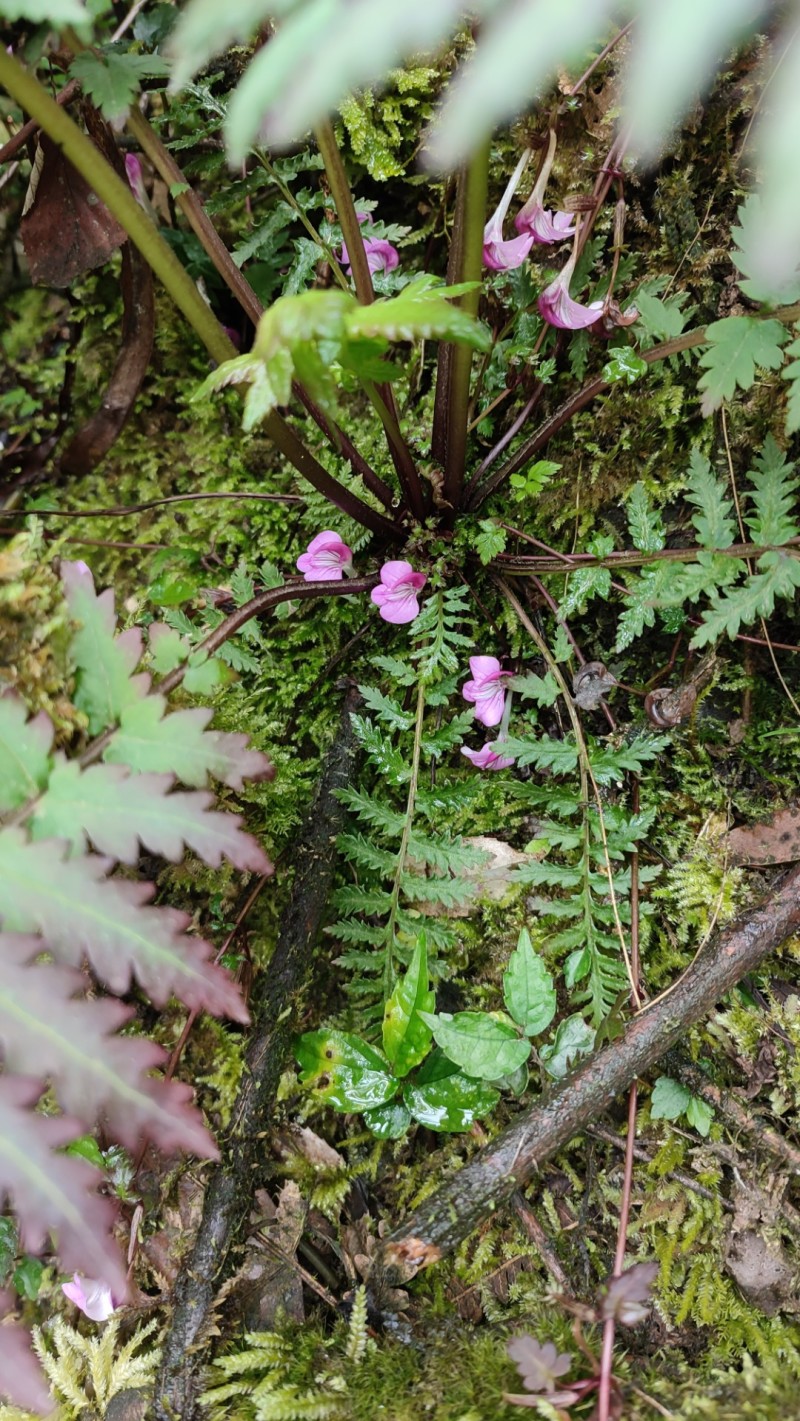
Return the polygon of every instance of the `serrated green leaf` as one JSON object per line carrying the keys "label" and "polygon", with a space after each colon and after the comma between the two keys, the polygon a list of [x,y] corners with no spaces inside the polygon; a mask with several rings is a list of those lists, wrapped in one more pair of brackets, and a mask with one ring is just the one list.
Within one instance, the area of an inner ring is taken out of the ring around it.
{"label": "serrated green leaf", "polygon": [[701,1099],[692,1096],[686,1108],[685,1114],[688,1124],[697,1130],[700,1135],[705,1138],[709,1134],[714,1115],[713,1108]]}
{"label": "serrated green leaf", "polygon": [[655,1082],[650,1100],[650,1114],[652,1119],[676,1120],[685,1112],[692,1097],[689,1090],[671,1077],[660,1075]]}
{"label": "serrated green leaf", "polygon": [[504,999],[508,1012],[528,1036],[536,1035],[545,1030],[554,1017],[556,1009],[556,994],[552,977],[542,959],[534,952],[528,931],[524,927],[520,933],[516,949],[511,954],[507,968],[503,975]]}
{"label": "serrated green leaf", "polygon": [[776,550],[762,555],[757,562],[758,572],[742,585],[713,598],[710,608],[702,613],[702,622],[693,635],[691,647],[701,647],[717,640],[724,635],[733,637],[737,635],[742,624],[748,624],[760,617],[768,618],[772,615],[776,597],[792,599],[800,588],[800,560]]}
{"label": "serrated green leaf", "polygon": [[631,489],[626,506],[629,530],[633,544],[639,551],[650,552],[662,550],[665,542],[661,514],[652,509],[647,492],[643,484],[639,482]]}
{"label": "serrated green leaf", "polygon": [[428,278],[422,277],[410,282],[398,296],[356,307],[347,314],[347,329],[350,339],[362,336],[373,338],[380,337],[389,341],[410,341],[418,339],[450,340],[466,344],[480,351],[490,350],[492,342],[491,331],[463,308],[452,303],[444,293],[447,289],[431,285]]}
{"label": "serrated green leaf", "polygon": [[28,720],[26,706],[14,695],[0,696],[0,811],[13,810],[36,796],[46,783],[50,765],[50,750],[53,738],[53,726],[44,711]]}
{"label": "serrated green leaf", "polygon": [[552,1041],[539,1049],[539,1057],[546,1072],[555,1079],[563,1079],[582,1056],[589,1054],[594,1047],[595,1031],[580,1015],[573,1015],[560,1023]]}
{"label": "serrated green leaf", "polygon": [[[568,618],[576,612],[585,610],[588,603],[595,598],[607,599],[611,586],[611,571],[606,567],[590,567],[577,570],[569,574],[566,592],[560,602],[560,612],[562,619]],[[587,549],[593,556],[606,557],[614,550],[614,538],[608,535],[598,535],[588,541]]]}
{"label": "serrated green leaf", "polygon": [[109,588],[97,597],[91,573],[85,563],[62,563],[61,575],[71,619],[79,624],[70,644],[71,653],[78,671],[78,681],[74,704],[87,715],[89,731],[93,734],[115,724],[124,710],[145,696],[150,683],[147,675],[132,675],[142,656],[141,632],[134,628],[115,636],[116,620],[113,591]]}
{"label": "serrated green leaf", "polygon": [[473,536],[473,546],[484,566],[488,565],[494,557],[505,550],[507,539],[506,529],[501,528],[493,519],[484,519],[479,522],[478,527],[480,531]]}
{"label": "serrated green leaf", "polygon": [[431,1029],[437,1044],[452,1062],[469,1076],[490,1081],[511,1073],[527,1061],[530,1051],[529,1042],[521,1039],[511,1021],[499,1014],[466,1011],[455,1014],[420,1012],[422,1019]]}
{"label": "serrated green leaf", "polygon": [[606,362],[603,368],[603,379],[609,383],[633,384],[645,374],[649,368],[647,363],[630,347],[621,347],[613,353],[612,358]]}
{"label": "serrated green leaf", "polygon": [[798,536],[799,525],[795,512],[797,503],[796,494],[798,480],[795,476],[795,465],[787,460],[770,433],[756,457],[754,468],[748,472],[753,488],[751,496],[755,511],[744,519],[750,529],[754,541],[763,546],[784,544]]}
{"label": "serrated green leaf", "polygon": [[169,73],[169,66],[157,55],[109,51],[102,55],[87,49],[75,56],[70,67],[70,72],[80,83],[83,90],[108,121],[113,122],[125,117],[139,92],[143,78],[162,77]]}
{"label": "serrated green leaf", "polygon": [[431,1027],[421,1017],[420,1012],[432,1013],[435,1007],[435,993],[429,989],[426,937],[424,933],[418,936],[409,968],[398,980],[385,1006],[382,1034],[384,1052],[392,1065],[396,1076],[403,1077],[423,1060],[429,1049],[432,1037]]}
{"label": "serrated green leaf", "polygon": [[800,298],[800,282],[796,273],[776,279],[775,263],[771,261],[770,227],[772,220],[765,210],[761,195],[752,192],[738,210],[738,225],[731,228],[731,237],[737,248],[731,252],[732,260],[744,278],[738,283],[744,293],[757,303],[789,305]]}
{"label": "serrated green leaf", "polygon": [[364,1110],[388,1103],[396,1094],[400,1083],[389,1074],[387,1061],[359,1037],[338,1031],[320,1030],[299,1037],[294,1052],[301,1067],[301,1083],[315,1089],[315,1094],[338,1111]]}
{"label": "serrated green leaf", "polygon": [[695,444],[691,451],[685,498],[699,510],[691,516],[701,547],[711,550],[720,550],[730,547],[734,542],[737,532],[732,502],[725,484],[714,476],[709,462]]}
{"label": "serrated green leaf", "polygon": [[545,707],[552,706],[556,701],[560,693],[557,681],[549,670],[543,678],[531,672],[523,676],[512,676],[508,683],[509,688],[520,694],[523,699],[533,699],[538,704]]}
{"label": "serrated green leaf", "polygon": [[108,763],[123,764],[138,772],[172,773],[187,786],[204,787],[211,775],[234,789],[241,789],[244,779],[260,779],[272,772],[267,757],[249,746],[246,735],[224,733],[206,729],[214,714],[211,709],[199,707],[166,714],[166,699],[159,695],[152,695],[123,709],[119,728],[103,751],[103,760]]}
{"label": "serrated green leaf", "polygon": [[749,389],[755,381],[756,368],[779,369],[783,361],[782,346],[790,339],[786,328],[778,321],[745,316],[732,316],[710,324],[705,331],[711,348],[705,350],[699,362],[704,371],[699,382],[699,388],[702,393],[701,409],[704,416],[708,416],[726,400],[732,398],[736,388]]}

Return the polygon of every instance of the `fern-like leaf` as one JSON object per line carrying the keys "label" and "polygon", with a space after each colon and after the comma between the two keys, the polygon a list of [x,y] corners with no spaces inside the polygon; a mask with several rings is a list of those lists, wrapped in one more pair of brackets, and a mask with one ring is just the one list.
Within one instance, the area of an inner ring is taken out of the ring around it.
{"label": "fern-like leaf", "polygon": [[130,705],[122,711],[119,728],[103,751],[103,761],[124,764],[139,772],[165,772],[174,774],[181,782],[191,787],[203,787],[211,775],[232,788],[241,789],[244,779],[254,780],[270,778],[274,772],[266,756],[249,747],[245,735],[216,732],[206,729],[214,714],[211,709],[200,707],[166,714],[166,698],[157,694]]}
{"label": "fern-like leaf", "polygon": [[75,703],[87,716],[89,730],[93,734],[117,722],[123,710],[146,694],[151,680],[147,674],[132,675],[142,656],[142,637],[137,628],[115,636],[116,620],[113,591],[108,589],[98,596],[95,591],[92,575],[85,563],[77,562],[62,564],[62,575],[69,612],[79,627],[71,643],[72,656],[80,674]]}
{"label": "fern-like leaf", "polygon": [[24,703],[12,694],[0,698],[0,813],[12,810],[37,795],[46,782],[49,769],[49,753],[53,738],[53,727],[43,711],[29,720]]}

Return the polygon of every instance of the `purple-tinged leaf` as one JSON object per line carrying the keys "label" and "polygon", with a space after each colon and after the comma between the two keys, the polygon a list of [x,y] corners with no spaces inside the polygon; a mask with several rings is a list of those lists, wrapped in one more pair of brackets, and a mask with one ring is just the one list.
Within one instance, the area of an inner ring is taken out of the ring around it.
{"label": "purple-tinged leaf", "polygon": [[185,935],[190,917],[174,909],[150,906],[154,885],[108,878],[109,861],[93,856],[70,860],[65,857],[66,846],[53,840],[30,844],[20,830],[11,828],[0,831],[0,919],[8,931],[39,932],[55,958],[79,967],[86,956],[103,982],[117,995],[126,992],[134,977],[159,1007],[175,993],[187,1006],[244,1021],[249,1019],[238,990],[225,972],[208,961],[212,951],[208,943]]}
{"label": "purple-tinged leaf", "polygon": [[12,1309],[12,1301],[8,1293],[2,1292],[0,1296],[0,1395],[18,1407],[48,1416],[54,1409],[54,1401],[30,1345],[30,1336],[24,1328],[15,1323],[4,1322],[3,1314]]}
{"label": "purple-tinged leaf", "polygon": [[658,1263],[637,1263],[618,1276],[611,1279],[605,1289],[600,1305],[600,1316],[604,1319],[612,1319],[625,1326],[634,1326],[645,1319],[650,1309],[652,1288],[658,1273]]}
{"label": "purple-tinged leaf", "polygon": [[168,793],[174,781],[170,774],[131,774],[123,765],[97,765],[82,770],[78,762],[58,757],[45,794],[36,806],[31,825],[33,839],[63,838],[79,852],[85,851],[87,837],[99,852],[132,865],[138,860],[140,842],[148,851],[178,863],[188,847],[214,868],[226,857],[239,869],[266,874],[273,868],[257,841],[243,831],[239,817],[211,809],[215,797],[208,791]]}
{"label": "purple-tinged leaf", "polygon": [[267,757],[249,746],[247,736],[206,730],[214,711],[205,707],[181,710],[165,715],[166,701],[162,695],[151,695],[125,708],[122,714],[120,728],[113,736],[103,754],[103,761],[128,765],[132,770],[173,773],[182,783],[194,787],[204,787],[211,775],[234,789],[240,789],[244,780],[270,779],[275,772]]}
{"label": "purple-tinged leaf", "polygon": [[0,697],[0,811],[12,810],[37,795],[47,780],[49,765],[49,754],[53,736],[53,726],[44,711],[29,720],[26,708],[17,696],[11,694]]}
{"label": "purple-tinged leaf", "polygon": [[572,1354],[560,1354],[553,1342],[540,1343],[528,1333],[511,1339],[507,1344],[506,1350],[518,1369],[525,1385],[530,1392],[554,1392],[556,1385],[556,1379],[568,1373],[573,1364]]}
{"label": "purple-tinged leaf", "polygon": [[166,1058],[162,1048],[142,1037],[121,1037],[114,1033],[134,1014],[132,1008],[112,999],[85,1000],[75,995],[87,986],[84,976],[75,969],[31,962],[42,950],[41,939],[8,933],[0,935],[0,1035],[5,1066],[16,1073],[50,1077],[61,1105],[91,1129],[103,1113],[115,1137],[134,1150],[143,1133],[168,1153],[180,1148],[206,1158],[216,1157],[217,1151],[198,1111],[193,1108],[191,1087],[147,1075]]}
{"label": "purple-tinged leaf", "polygon": [[92,575],[86,564],[65,562],[60,569],[67,603],[72,619],[79,624],[71,642],[71,652],[78,671],[78,683],[74,704],[87,715],[89,731],[94,734],[116,723],[125,707],[145,696],[151,683],[148,674],[132,675],[143,654],[141,632],[135,628],[115,636],[116,622],[113,590],[108,589],[98,596],[95,591]]}
{"label": "purple-tinged leaf", "polygon": [[51,1230],[57,1231],[59,1256],[66,1270],[84,1271],[104,1279],[121,1298],[127,1294],[126,1271],[111,1233],[116,1211],[113,1203],[94,1192],[100,1176],[88,1163],[55,1151],[82,1133],[79,1122],[66,1116],[48,1117],[33,1111],[43,1089],[42,1081],[28,1077],[0,1075],[0,1195],[10,1196],[19,1222],[21,1247],[35,1254],[46,1245]]}

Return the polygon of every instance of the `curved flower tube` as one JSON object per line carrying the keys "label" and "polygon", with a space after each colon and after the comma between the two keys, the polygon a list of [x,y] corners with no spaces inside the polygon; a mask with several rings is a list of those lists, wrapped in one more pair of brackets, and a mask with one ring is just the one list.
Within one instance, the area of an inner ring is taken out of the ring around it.
{"label": "curved flower tube", "polygon": [[573,251],[565,266],[556,278],[539,295],[537,305],[540,315],[551,325],[560,329],[576,330],[588,328],[602,319],[604,301],[595,301],[588,305],[584,305],[574,300],[569,293],[569,286],[577,261],[577,252]]}
{"label": "curved flower tube", "polygon": [[74,1303],[90,1320],[97,1322],[105,1322],[115,1310],[115,1306],[110,1288],[101,1281],[82,1277],[76,1272],[71,1281],[62,1284],[62,1290],[68,1299]]}
{"label": "curved flower tube", "polygon": [[352,550],[331,530],[325,530],[313,538],[308,546],[307,551],[298,558],[296,565],[306,581],[341,580],[345,572],[349,573],[352,569]]}
{"label": "curved flower tube", "polygon": [[406,560],[393,560],[384,564],[380,572],[381,584],[372,589],[370,596],[373,603],[378,606],[381,618],[393,624],[404,624],[413,620],[420,611],[417,594],[424,586],[427,580],[424,574],[415,571]]}
{"label": "curved flower tube", "polygon": [[[497,771],[510,767],[515,763],[514,759],[497,752],[490,743],[486,743],[478,752],[467,747],[461,747],[461,753],[469,759],[476,768]],[[502,740],[494,743],[502,746]]]}
{"label": "curved flower tube", "polygon": [[518,232],[532,236],[534,244],[551,244],[575,235],[575,224],[573,215],[565,212],[553,212],[544,208],[543,201],[554,159],[557,141],[555,130],[550,129],[548,152],[529,198],[514,219],[514,224]]}
{"label": "curved flower tube", "polygon": [[495,211],[485,226],[483,238],[483,264],[493,270],[509,270],[520,266],[529,254],[534,238],[529,232],[507,240],[503,239],[503,224],[511,201],[530,157],[530,150],[526,150],[520,159]]}

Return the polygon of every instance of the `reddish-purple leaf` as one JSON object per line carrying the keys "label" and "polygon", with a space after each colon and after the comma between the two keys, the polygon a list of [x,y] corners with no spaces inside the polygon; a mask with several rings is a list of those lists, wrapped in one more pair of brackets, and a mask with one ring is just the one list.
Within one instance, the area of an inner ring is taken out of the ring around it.
{"label": "reddish-purple leaf", "polygon": [[54,1409],[54,1401],[30,1345],[30,1337],[26,1330],[17,1324],[4,1322],[2,1315],[12,1307],[12,1301],[7,1293],[0,1293],[0,1395],[18,1407],[48,1416]]}
{"label": "reddish-purple leaf", "polygon": [[525,1385],[532,1392],[554,1392],[556,1383],[556,1379],[566,1374],[574,1363],[571,1354],[559,1354],[555,1345],[551,1342],[540,1343],[530,1335],[526,1334],[511,1339],[507,1344],[507,1352],[517,1367]]}
{"label": "reddish-purple leaf", "polygon": [[32,824],[33,838],[66,838],[80,852],[85,850],[87,836],[99,851],[129,864],[137,863],[140,843],[151,852],[178,863],[188,847],[215,868],[226,856],[238,869],[267,874],[273,868],[257,841],[242,830],[239,817],[211,809],[214,799],[209,791],[168,793],[174,782],[173,775],[148,773],[132,774],[119,765],[95,765],[83,770],[78,763],[59,757],[51,775],[47,791],[35,808]]}
{"label": "reddish-purple leaf", "polygon": [[129,706],[122,712],[120,728],[111,739],[103,754],[105,762],[122,763],[137,771],[171,772],[184,784],[195,787],[204,787],[210,775],[235,789],[241,789],[244,780],[272,779],[275,770],[266,756],[250,747],[246,735],[206,730],[214,711],[204,706],[165,715],[166,698],[154,694]]}
{"label": "reddish-purple leaf", "polygon": [[116,1000],[76,998],[86,985],[83,975],[74,969],[46,964],[29,965],[44,946],[39,938],[0,934],[0,1035],[6,1067],[19,1074],[46,1076],[52,1081],[61,1105],[80,1119],[85,1128],[91,1129],[103,1113],[114,1136],[133,1150],[144,1133],[168,1153],[181,1148],[203,1157],[216,1157],[216,1148],[199,1111],[191,1106],[191,1087],[146,1074],[162,1063],[166,1055],[158,1045],[142,1037],[122,1037],[114,1034],[133,1014],[133,1010]]}
{"label": "reddish-purple leaf", "polygon": [[0,831],[0,920],[9,931],[40,933],[54,957],[78,967],[86,956],[99,977],[117,994],[125,993],[134,977],[159,1007],[175,994],[188,1006],[246,1022],[249,1018],[237,988],[227,974],[208,960],[213,950],[207,942],[185,935],[190,916],[174,909],[150,906],[154,885],[107,877],[109,862],[93,855],[75,859],[64,858],[65,846],[54,839],[31,844],[20,829],[11,828]]}
{"label": "reddish-purple leaf", "polygon": [[35,1254],[47,1244],[51,1229],[57,1233],[59,1255],[65,1269],[104,1279],[122,1299],[127,1294],[126,1269],[111,1234],[116,1211],[111,1201],[95,1193],[100,1175],[89,1163],[55,1151],[82,1134],[80,1122],[67,1116],[49,1117],[32,1110],[42,1093],[43,1082],[29,1077],[0,1075],[0,1195],[10,1197],[19,1221],[22,1248]]}
{"label": "reddish-purple leaf", "polygon": [[622,1325],[633,1326],[644,1320],[650,1308],[650,1297],[658,1270],[658,1264],[653,1262],[634,1264],[617,1277],[611,1278],[606,1287],[600,1303],[600,1316],[604,1319],[612,1318]]}

